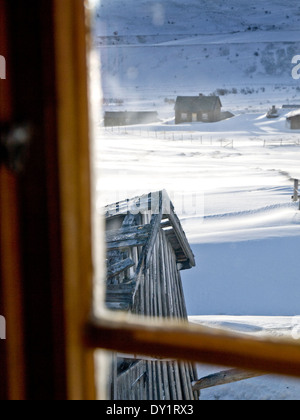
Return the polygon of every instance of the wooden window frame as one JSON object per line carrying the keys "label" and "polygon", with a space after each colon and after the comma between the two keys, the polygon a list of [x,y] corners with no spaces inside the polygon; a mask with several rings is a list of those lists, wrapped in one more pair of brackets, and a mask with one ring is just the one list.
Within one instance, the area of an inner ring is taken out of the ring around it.
{"label": "wooden window frame", "polygon": [[[176,359],[204,363],[249,369],[266,373],[282,374],[300,377],[300,346],[298,341],[294,340],[248,338],[204,327],[180,325],[171,321],[164,321],[142,320],[130,315],[119,315],[103,310],[101,316],[86,319],[83,345],[87,348],[93,350],[97,348],[125,353]],[[78,33],[76,48],[78,55],[74,57],[67,56],[62,46],[70,36],[70,28],[64,24],[67,12],[67,21],[73,17],[79,26],[83,25],[83,13],[80,9],[76,11],[71,5],[81,3],[81,0],[64,0],[62,7],[61,0],[57,0],[56,8],[61,10],[58,16],[63,20],[57,24],[57,49],[62,51],[59,57],[60,67],[64,63],[69,65],[67,69],[61,68],[61,83],[58,90],[69,98],[69,106],[73,106],[70,92],[64,94],[66,87],[63,82],[66,70],[69,75],[70,91],[74,92],[79,83],[82,87],[81,97],[84,101],[85,105],[81,110],[73,109],[75,127],[78,120],[85,121],[81,138],[88,138],[88,117],[86,82],[89,78],[83,65],[86,39],[83,27]],[[88,165],[80,168],[85,181],[77,185],[80,190],[75,193],[82,194],[89,190],[91,185],[88,173]],[[87,219],[90,212],[89,199],[81,201],[81,206]],[[62,171],[70,157],[67,149],[62,158],[60,165]],[[61,127],[66,127],[69,122],[62,112],[61,119]],[[74,154],[71,159],[74,164],[74,177],[78,155]],[[65,178],[61,182],[69,184],[69,174],[65,174]],[[78,68],[82,71],[75,78],[74,68]],[[66,250],[66,258],[70,257],[71,250]],[[85,293],[85,306],[90,295]],[[70,9],[66,8],[65,2],[70,4]],[[68,238],[67,231],[64,238]],[[89,226],[89,220],[85,227]]]}
{"label": "wooden window frame", "polygon": [[300,342],[292,339],[269,339],[253,338],[204,327],[174,323],[174,321],[144,319],[124,314],[120,315],[103,310],[100,318],[93,317],[87,324],[85,330],[85,343],[90,348],[97,348],[131,354],[141,354],[152,357],[171,358],[188,361],[248,369],[259,372],[288,375],[300,377]]}
{"label": "wooden window frame", "polygon": [[[16,200],[19,180],[5,169],[0,172],[0,192],[5,194],[5,187],[11,187],[0,201],[9,205],[1,211],[1,292],[6,304],[0,307],[8,317],[8,339],[5,351],[5,369],[0,388],[1,396],[12,399],[33,398],[48,395],[37,387],[39,374],[44,375],[43,382],[50,378],[53,382],[50,398],[85,400],[96,398],[94,352],[98,349],[156,357],[169,358],[249,369],[266,373],[284,374],[300,377],[300,341],[293,340],[248,338],[203,327],[182,325],[173,321],[140,319],[129,315],[111,313],[103,308],[96,317],[93,308],[93,289],[95,278],[102,280],[104,289],[104,270],[93,256],[95,229],[92,214],[93,195],[91,177],[91,135],[87,59],[89,40],[87,18],[83,0],[31,0],[37,8],[49,3],[53,13],[49,19],[53,25],[53,60],[54,81],[42,80],[48,88],[45,103],[45,121],[52,123],[54,127],[47,126],[43,133],[46,139],[45,157],[51,156],[51,162],[45,158],[47,197],[53,199],[48,208],[48,222],[51,235],[49,242],[49,266],[52,271],[47,287],[53,286],[52,298],[41,296],[46,305],[40,316],[45,315],[51,325],[56,325],[58,329],[48,336],[43,332],[52,349],[51,362],[54,371],[37,372],[34,363],[39,362],[43,367],[43,354],[35,353],[35,342],[39,337],[25,337],[19,324],[23,319],[22,301],[34,321],[34,309],[30,309],[26,299],[37,285],[29,278],[32,273],[24,274],[22,252],[27,242],[20,243],[20,248],[11,243],[11,247],[5,248],[11,236],[16,239],[20,237],[18,207]],[[15,300],[10,297],[14,290],[20,303],[16,311]],[[15,0],[14,6],[25,7],[26,3],[22,0]],[[52,135],[56,146],[50,150],[46,146],[51,143]],[[5,231],[3,227],[9,219],[12,224]],[[54,83],[55,99],[49,89]],[[9,206],[17,210],[10,213]],[[103,233],[99,229],[100,242]],[[5,378],[6,390],[2,387]],[[16,261],[18,265],[9,265]],[[15,339],[9,342],[9,336]]]}

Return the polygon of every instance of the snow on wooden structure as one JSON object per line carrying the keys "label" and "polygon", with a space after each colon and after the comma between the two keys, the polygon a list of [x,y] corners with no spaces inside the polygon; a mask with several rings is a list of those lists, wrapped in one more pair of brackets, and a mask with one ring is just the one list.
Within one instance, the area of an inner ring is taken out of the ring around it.
{"label": "snow on wooden structure", "polygon": [[[194,256],[173,206],[165,190],[115,204],[106,208],[107,276],[107,291],[106,302],[109,309],[126,311],[143,317],[176,319],[182,322],[188,322],[187,313],[180,273],[181,270],[189,269],[195,266]],[[155,357],[148,359],[137,355],[129,356],[119,355],[114,358],[114,366],[111,382],[111,399],[116,400],[186,400],[199,399],[199,392],[193,389],[193,384],[197,379],[196,367],[189,363],[160,360]]]}
{"label": "snow on wooden structure", "polygon": [[287,117],[287,124],[290,129],[299,130],[300,130],[300,109],[293,111],[288,114],[287,113],[286,119]]}

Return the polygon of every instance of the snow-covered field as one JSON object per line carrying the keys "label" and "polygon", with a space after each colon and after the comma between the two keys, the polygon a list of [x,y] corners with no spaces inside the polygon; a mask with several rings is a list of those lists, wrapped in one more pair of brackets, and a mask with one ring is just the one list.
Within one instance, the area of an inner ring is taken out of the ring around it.
{"label": "snow-covered field", "polygon": [[[284,336],[290,334],[300,312],[299,250],[300,244],[300,218],[299,203],[292,203],[293,178],[300,178],[300,131],[288,131],[285,122],[288,110],[280,110],[280,118],[273,120],[266,119],[266,113],[272,104],[300,103],[300,81],[292,80],[292,56],[300,53],[300,2],[225,0],[153,1],[101,0],[95,33],[95,44],[101,56],[105,109],[157,110],[161,121],[151,125],[109,129],[99,128],[99,149],[96,158],[99,171],[99,205],[166,188],[173,201],[196,256],[197,268],[183,273],[186,298],[191,321],[212,326],[219,326],[251,334]],[[174,105],[166,102],[164,98],[175,99],[177,94],[210,93],[222,88],[227,90],[221,98],[225,109],[232,111],[236,117],[219,123],[174,125]],[[300,399],[300,381],[269,376],[203,391],[201,399]],[[198,375],[203,376],[223,368],[200,366]]]}
{"label": "snow-covered field", "polygon": [[[103,131],[101,137],[101,167],[102,177],[99,182],[102,200],[108,203],[144,193],[165,188],[172,197],[196,256],[197,265],[195,269],[183,273],[184,284],[189,313],[193,315],[211,315],[211,324],[217,321],[216,315],[294,316],[300,314],[299,302],[300,288],[299,280],[300,214],[297,203],[292,203],[293,183],[290,177],[297,175],[300,147],[293,145],[272,145],[272,140],[265,145],[258,133],[249,132],[250,140],[241,124],[238,131],[227,132],[227,136],[233,140],[233,147],[220,147],[219,132],[208,134],[199,130],[208,130],[205,126],[197,127],[199,132],[195,134],[196,127],[192,125],[179,128],[172,126],[159,126],[123,130]],[[246,381],[242,384],[236,384],[203,391],[202,399],[281,398],[300,398],[300,382],[267,376]],[[243,318],[241,329],[250,332],[264,329],[258,325],[270,323],[274,332],[281,329],[277,318],[257,318],[253,321],[256,327],[246,328],[250,321]],[[291,134],[282,130],[277,133],[284,143],[291,141]],[[224,316],[222,326],[240,322]],[[210,367],[201,367],[198,374],[203,377],[211,371]],[[241,120],[248,119],[257,120],[258,116],[244,115]],[[201,316],[197,319],[206,324],[207,320]],[[226,127],[226,121],[218,124]],[[292,324],[293,317],[286,321]],[[276,139],[276,131],[271,135]],[[191,141],[190,132],[194,137]]]}

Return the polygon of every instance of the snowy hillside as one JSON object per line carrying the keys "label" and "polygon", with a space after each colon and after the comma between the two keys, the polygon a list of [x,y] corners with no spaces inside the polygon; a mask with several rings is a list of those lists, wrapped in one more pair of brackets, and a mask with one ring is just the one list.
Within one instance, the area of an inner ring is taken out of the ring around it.
{"label": "snowy hillside", "polygon": [[140,0],[136,2],[132,0],[101,0],[98,12],[99,25],[97,29],[98,36],[113,36],[117,31],[120,36],[143,35],[155,35],[159,34],[175,36],[179,34],[188,35],[206,33],[210,34],[234,32],[243,32],[249,29],[256,30],[299,30],[300,15],[299,4],[296,0],[292,0],[284,3],[280,0],[252,0],[251,2],[243,0],[232,0],[228,1],[216,0],[183,0]]}
{"label": "snowy hillside", "polygon": [[[104,96],[131,99],[137,97],[141,99],[151,98],[154,102],[158,97],[200,93],[209,94],[220,88],[234,89],[237,93],[250,86],[254,94],[264,87],[266,95],[261,95],[263,101],[275,100],[286,92],[275,95],[269,88],[277,84],[278,89],[287,89],[287,99],[291,99],[299,93],[299,85],[291,77],[292,59],[300,50],[300,6],[297,0],[286,2],[278,1],[257,1],[233,0],[229,1],[191,0],[184,2],[175,0],[159,1],[142,0],[137,2],[130,0],[102,0],[98,12],[95,43],[100,49],[101,53]],[[226,105],[231,108],[237,104],[238,98],[231,94],[226,100]]]}

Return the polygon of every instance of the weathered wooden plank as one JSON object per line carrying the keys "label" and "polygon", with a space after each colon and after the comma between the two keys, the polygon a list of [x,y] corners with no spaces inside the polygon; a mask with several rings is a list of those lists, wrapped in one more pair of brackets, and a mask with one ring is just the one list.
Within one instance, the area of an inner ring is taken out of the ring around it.
{"label": "weathered wooden plank", "polygon": [[169,307],[169,316],[172,318],[176,318],[176,308],[175,297],[173,293],[172,282],[171,276],[170,273],[169,255],[168,248],[168,243],[163,232],[162,233],[162,246],[161,251],[163,254],[164,261],[165,279],[167,290],[167,295]]}
{"label": "weathered wooden plank", "polygon": [[156,384],[157,392],[157,400],[163,400],[164,395],[163,394],[162,378],[162,374],[161,367],[159,363],[155,363],[154,366],[155,367],[154,374],[154,378],[156,379],[153,383],[154,387]]}
{"label": "weathered wooden plank", "polygon": [[181,401],[183,400],[183,396],[182,387],[180,376],[178,362],[174,362],[173,367],[174,365],[174,371],[175,381],[177,393],[177,398],[180,402]]}
{"label": "weathered wooden plank", "polygon": [[170,250],[171,254],[172,262],[171,266],[172,274],[174,279],[175,285],[175,292],[177,297],[178,303],[178,316],[180,319],[187,320],[186,312],[184,311],[185,305],[185,297],[183,296],[181,287],[182,283],[180,274],[177,268],[176,259],[175,255]]}
{"label": "weathered wooden plank", "polygon": [[135,283],[131,284],[107,285],[106,296],[106,304],[109,309],[114,310],[120,310],[127,311],[132,308],[133,298],[133,293],[135,289]]}
{"label": "weathered wooden plank", "polygon": [[131,227],[137,224],[138,216],[136,214],[128,213],[123,222],[122,227],[123,228]]}
{"label": "weathered wooden plank", "polygon": [[[163,214],[169,214],[170,210],[173,206],[167,193],[164,189],[160,191],[152,192],[148,194],[129,201],[129,212],[138,213],[143,215],[149,212],[153,215],[157,211],[158,205],[161,206],[162,204]],[[122,203],[119,203],[119,208],[125,208]]]}
{"label": "weathered wooden plank", "polygon": [[193,367],[192,363],[189,362],[185,364],[187,364],[187,368],[189,381],[190,399],[194,399],[194,393],[192,385],[193,382],[195,377],[193,373]]}
{"label": "weathered wooden plank", "polygon": [[[185,300],[182,291],[182,285],[180,273],[177,270],[176,261],[176,257],[173,249],[170,243],[167,242],[168,269],[169,273],[169,277],[171,281],[171,288],[173,292],[174,306],[173,305],[174,311],[173,316],[177,318],[182,319],[187,321],[187,316],[185,308]],[[191,383],[194,379],[194,376],[192,374],[192,366],[186,363],[180,365],[176,362],[174,365],[174,371],[176,382],[176,386],[178,395],[178,399],[185,400],[191,400],[194,398]]]}
{"label": "weathered wooden plank", "polygon": [[144,276],[144,287],[143,287],[145,302],[145,311],[144,315],[146,316],[150,316],[150,295],[149,291],[150,285],[150,278],[149,271],[148,269]]}
{"label": "weathered wooden plank", "polygon": [[161,228],[164,229],[168,228],[172,226],[169,220],[167,219],[163,220],[162,220],[161,224]]}
{"label": "weathered wooden plank", "polygon": [[196,391],[222,385],[233,383],[253,378],[258,377],[265,376],[261,373],[259,373],[244,371],[237,369],[232,369],[230,370],[224,371],[213,374],[203,378],[198,381],[193,382],[192,386],[194,391]]}
{"label": "weathered wooden plank", "polygon": [[136,239],[128,239],[123,241],[113,242],[107,243],[107,249],[110,250],[126,250],[126,249],[135,247],[140,246],[145,246],[147,242],[147,239],[145,238],[138,238]]}
{"label": "weathered wooden plank", "polygon": [[159,201],[160,195],[164,194],[166,198],[166,202],[168,201],[167,196],[167,192],[159,191],[133,198],[129,200],[125,200],[105,207],[106,215],[106,219],[110,219],[120,215],[123,215],[129,213],[138,215],[139,214],[144,214],[150,211],[153,213],[156,208]]}
{"label": "weathered wooden plank", "polygon": [[117,392],[118,394],[117,385],[117,358],[116,353],[112,353],[111,356],[111,360],[112,360],[111,364],[110,377],[110,386],[111,398],[109,399],[113,400],[117,399]]}
{"label": "weathered wooden plank", "polygon": [[169,383],[168,370],[167,363],[162,363],[162,376],[163,380],[164,396],[164,400],[170,401],[171,400],[171,396],[169,387]]}
{"label": "weathered wooden plank", "polygon": [[150,235],[146,244],[143,248],[141,253],[139,257],[139,262],[136,271],[134,280],[135,280],[137,284],[136,289],[135,296],[137,292],[137,290],[140,288],[141,276],[142,269],[144,273],[145,273],[149,267],[150,262],[156,240],[158,235],[160,231],[160,223],[162,215],[162,211],[160,214],[152,216],[151,223],[150,222],[151,230]]}
{"label": "weathered wooden plank", "polygon": [[159,244],[160,248],[159,257],[159,271],[161,290],[162,303],[163,315],[166,319],[170,317],[170,310],[168,302],[168,296],[167,285],[165,276],[165,272],[164,257],[162,249],[163,249],[163,245],[162,232],[160,232],[159,237]]}
{"label": "weathered wooden plank", "polygon": [[151,230],[151,225],[147,225],[143,226],[136,226],[118,230],[119,231],[111,231],[107,232],[106,237],[107,249],[110,250],[126,249],[127,248],[139,246],[144,246],[149,238]]}
{"label": "weathered wooden plank", "polygon": [[168,266],[167,266],[170,284],[170,290],[172,290],[173,299],[174,303],[174,317],[178,318],[178,319],[182,318],[181,315],[180,311],[181,299],[179,296],[177,286],[178,279],[174,269],[176,269],[176,261],[174,257],[174,251],[166,239],[166,250],[168,262]]}
{"label": "weathered wooden plank", "polygon": [[153,216],[151,222],[152,229],[151,230],[151,235],[147,244],[145,251],[145,269],[148,269],[152,255],[154,246],[160,229],[160,225],[162,216],[162,211],[160,211],[160,213],[156,215]]}
{"label": "weathered wooden plank", "polygon": [[171,395],[171,399],[174,401],[176,401],[178,400],[178,396],[177,392],[175,376],[174,371],[174,363],[170,362],[166,363],[168,364],[169,382],[169,387]]}
{"label": "weathered wooden plank", "polygon": [[190,400],[191,390],[191,384],[188,376],[187,373],[186,363],[182,362],[180,362],[179,365],[179,369],[181,377],[182,385],[183,399],[186,400]]}
{"label": "weathered wooden plank", "polygon": [[124,271],[134,266],[135,264],[135,263],[132,259],[128,258],[115,264],[107,268],[107,278],[110,279],[114,277]]}
{"label": "weathered wooden plank", "polygon": [[183,288],[182,280],[181,277],[180,272],[177,272],[178,284],[179,291],[181,299],[181,308],[183,316],[184,319],[188,319],[188,317],[186,303]]}
{"label": "weathered wooden plank", "polygon": [[185,234],[183,230],[177,215],[176,215],[172,209],[171,210],[169,215],[169,219],[171,223],[174,230],[174,232],[181,247],[190,263],[191,267],[194,267],[196,264],[194,255],[190,247]]}
{"label": "weathered wooden plank", "polygon": [[154,247],[153,254],[151,259],[151,263],[149,268],[150,276],[150,291],[151,301],[150,299],[151,305],[151,317],[156,317],[157,311],[157,298],[156,277],[155,250],[155,245]]}
{"label": "weathered wooden plank", "polygon": [[122,295],[123,294],[129,293],[133,293],[135,285],[134,283],[123,283],[125,284],[111,285],[107,285],[107,292],[110,293],[118,293]]}
{"label": "weathered wooden plank", "polygon": [[155,260],[154,259],[155,266],[156,276],[156,280],[157,300],[157,312],[156,316],[159,317],[163,317],[164,315],[162,300],[162,293],[161,282],[160,271],[159,264],[160,266],[159,256],[160,248],[159,244],[159,240],[158,238],[156,245]]}
{"label": "weathered wooden plank", "polygon": [[136,262],[135,264],[134,249],[135,248],[130,248],[128,251],[128,258],[132,260],[134,264],[134,265],[126,270],[124,274],[125,274],[125,277],[132,279],[134,278]]}
{"label": "weathered wooden plank", "polygon": [[153,362],[147,362],[147,369],[148,375],[147,379],[148,391],[148,395],[146,394],[148,398],[147,397],[148,401],[156,400],[155,399],[155,386],[153,386]]}
{"label": "weathered wooden plank", "polygon": [[155,401],[159,401],[161,399],[160,394],[160,389],[158,381],[159,381],[158,376],[157,367],[157,363],[152,363],[152,385],[154,390],[153,395],[153,397]]}

